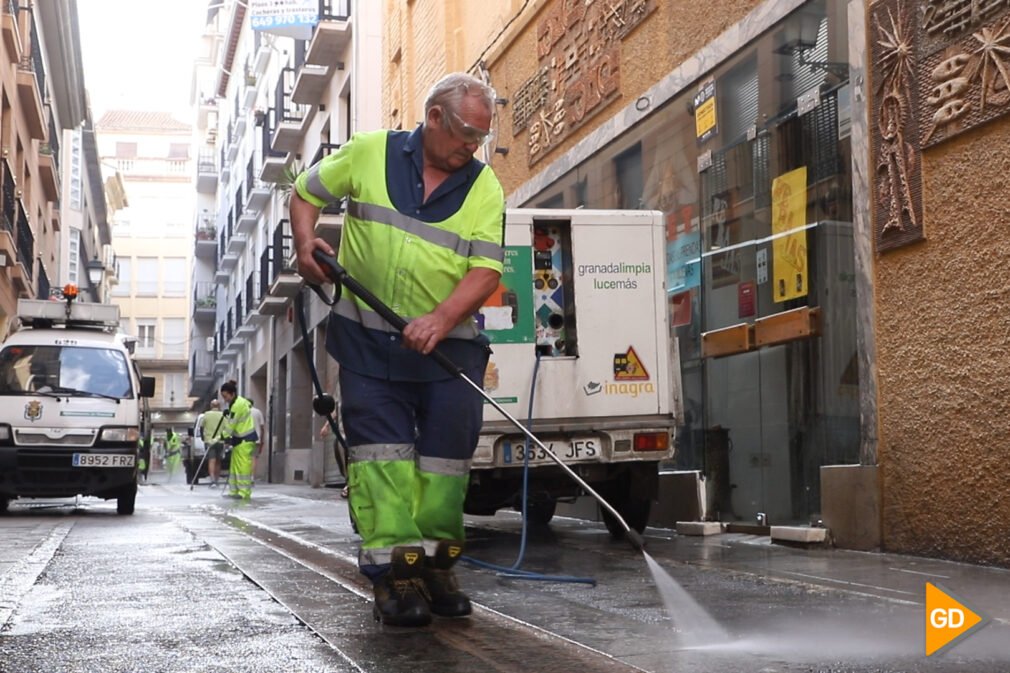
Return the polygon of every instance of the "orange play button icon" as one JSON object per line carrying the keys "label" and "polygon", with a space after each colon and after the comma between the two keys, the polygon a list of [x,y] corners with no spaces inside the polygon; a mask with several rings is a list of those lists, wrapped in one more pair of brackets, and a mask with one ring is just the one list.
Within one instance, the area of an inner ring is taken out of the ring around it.
{"label": "orange play button icon", "polygon": [[983,627],[988,621],[988,617],[973,610],[947,592],[930,583],[926,583],[926,634],[925,643],[926,655],[930,656],[939,651],[952,645],[969,634]]}

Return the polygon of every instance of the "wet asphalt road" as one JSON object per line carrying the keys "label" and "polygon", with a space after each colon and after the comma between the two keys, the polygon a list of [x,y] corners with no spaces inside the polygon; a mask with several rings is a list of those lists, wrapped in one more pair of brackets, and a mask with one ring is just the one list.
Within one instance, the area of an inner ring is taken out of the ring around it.
{"label": "wet asphalt road", "polygon": [[[436,621],[430,628],[411,630],[380,627],[371,619],[369,589],[354,569],[355,537],[336,490],[283,486],[260,486],[249,505],[225,500],[203,485],[192,491],[178,484],[143,486],[134,517],[117,517],[114,504],[88,500],[80,508],[15,505],[0,520],[0,672],[367,671],[385,672],[542,671],[838,672],[961,671],[1003,673],[1010,670],[1010,572],[883,555],[779,548],[751,535],[690,538],[650,529],[647,548],[663,570],[654,580],[642,555],[625,544],[612,542],[602,525],[560,518],[530,537],[522,569],[594,578],[596,585],[510,580],[471,566],[459,567],[460,581],[479,605],[472,619]],[[924,580],[939,581],[997,619],[941,657],[923,656]],[[496,518],[473,518],[466,552],[472,557],[511,566],[518,550],[520,523],[517,516],[501,512]],[[698,633],[703,613],[691,612],[692,597],[726,634],[707,639]],[[683,588],[690,599],[674,594],[672,616],[664,607],[657,584]]]}

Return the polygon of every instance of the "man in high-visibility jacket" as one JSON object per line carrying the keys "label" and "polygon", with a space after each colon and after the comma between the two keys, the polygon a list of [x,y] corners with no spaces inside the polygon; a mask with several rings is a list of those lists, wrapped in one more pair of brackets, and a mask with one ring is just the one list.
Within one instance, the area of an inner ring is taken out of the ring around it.
{"label": "man in high-visibility jacket", "polygon": [[202,415],[200,433],[204,443],[207,456],[208,470],[212,487],[218,487],[221,469],[221,461],[223,457],[223,443],[224,417],[223,413],[220,409],[220,402],[215,398],[210,404],[211,408]]}
{"label": "man in high-visibility jacket", "polygon": [[232,447],[229,469],[229,492],[225,495],[246,500],[250,499],[253,485],[253,459],[257,446],[258,439],[253,418],[251,413],[252,403],[237,393],[237,385],[235,381],[229,381],[221,385],[220,394],[229,406],[221,434]]}
{"label": "man in high-visibility jacket", "polygon": [[474,381],[482,381],[489,354],[487,339],[478,331],[473,315],[498,285],[503,266],[503,191],[491,168],[472,156],[489,138],[495,102],[495,92],[472,76],[456,72],[435,83],[425,102],[425,123],[414,131],[377,131],[360,133],[297,178],[290,202],[291,226],[300,274],[311,283],[329,282],[312,255],[316,248],[332,255],[332,247],[312,233],[321,208],[327,203],[348,197],[338,256],[343,268],[409,323],[401,335],[359,299],[344,291],[328,321],[327,349],[340,363],[341,414],[349,445],[350,510],[362,539],[358,567],[373,581],[376,618],[393,625],[414,626],[430,623],[432,613],[456,618],[471,613],[471,602],[458,586],[451,568],[464,548],[463,506],[472,456],[481,426],[482,398],[467,383],[443,370],[427,355],[437,346]]}

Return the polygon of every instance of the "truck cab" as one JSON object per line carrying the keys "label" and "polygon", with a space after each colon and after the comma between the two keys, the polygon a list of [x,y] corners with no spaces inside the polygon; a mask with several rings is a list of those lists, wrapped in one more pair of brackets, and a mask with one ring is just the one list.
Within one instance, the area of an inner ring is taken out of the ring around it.
{"label": "truck cab", "polygon": [[138,482],[138,458],[141,440],[148,431],[147,398],[154,395],[154,378],[142,377],[133,355],[135,339],[119,332],[119,311],[116,305],[76,303],[76,287],[66,286],[63,301],[18,300],[19,328],[0,346],[0,513],[16,498],[47,498],[83,495],[116,500],[118,514],[133,514]]}
{"label": "truck cab", "polygon": [[[663,214],[651,211],[516,209],[505,212],[505,267],[499,287],[478,312],[479,325],[491,341],[492,352],[483,383],[484,390],[512,416],[526,425],[539,439],[615,508],[631,527],[641,532],[647,524],[652,500],[657,496],[659,464],[674,457],[676,419],[679,407],[680,373],[670,328],[666,283],[666,244]],[[504,507],[520,508],[524,468],[529,467],[527,513],[532,522],[545,523],[553,517],[557,501],[584,494],[543,449],[526,444],[525,436],[485,402],[484,421],[472,463],[465,511],[487,516]],[[616,538],[625,531],[604,509],[603,520]]]}

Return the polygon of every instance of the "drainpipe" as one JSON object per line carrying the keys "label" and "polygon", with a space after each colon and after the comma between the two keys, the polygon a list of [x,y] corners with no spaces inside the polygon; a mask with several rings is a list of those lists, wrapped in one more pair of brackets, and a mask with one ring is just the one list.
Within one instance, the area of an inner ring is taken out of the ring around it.
{"label": "drainpipe", "polygon": [[274,432],[275,426],[274,422],[275,410],[275,380],[276,376],[275,369],[276,364],[275,353],[275,345],[276,341],[275,328],[275,324],[276,316],[271,315],[269,322],[270,352],[268,364],[268,392],[267,427],[270,428],[267,441],[268,455],[268,469],[267,484],[273,483],[272,478],[272,461],[274,449],[273,442]]}

